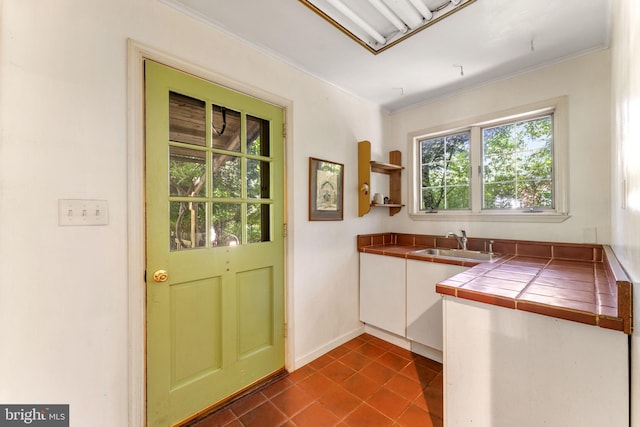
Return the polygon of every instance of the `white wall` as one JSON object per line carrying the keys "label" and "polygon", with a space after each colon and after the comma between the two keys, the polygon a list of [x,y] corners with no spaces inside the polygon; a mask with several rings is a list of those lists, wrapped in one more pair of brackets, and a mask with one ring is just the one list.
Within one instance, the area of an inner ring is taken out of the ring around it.
{"label": "white wall", "polygon": [[[612,40],[612,102],[613,106],[612,125],[612,185],[611,189],[612,235],[612,246],[619,260],[634,283],[634,312],[640,314],[640,235],[640,120],[640,57],[638,53],[640,49],[640,4],[634,0],[614,1],[613,35]],[[636,313],[632,341],[632,385],[632,426],[636,427],[640,426],[640,400],[637,395],[640,391],[640,322]]]}
{"label": "white wall", "polygon": [[[585,228],[596,228],[598,243],[608,243],[610,238],[609,196],[610,188],[610,66],[609,51],[605,50],[581,56],[577,58],[492,83],[426,104],[397,113],[388,118],[389,126],[385,138],[389,148],[402,150],[406,164],[409,160],[407,137],[408,133],[487,114],[562,96],[568,95],[569,133],[569,209],[571,218],[559,224],[486,222],[472,222],[416,221],[411,220],[406,209],[394,217],[391,226],[395,231],[431,234],[443,234],[451,230],[466,228],[468,236],[550,241],[583,242]],[[405,186],[402,200],[408,200]]]}
{"label": "white wall", "polygon": [[[128,190],[138,186],[142,163],[128,176],[128,140],[127,51],[128,37],[207,70],[233,87],[285,101],[288,111],[287,165],[289,233],[287,262],[290,334],[289,368],[293,368],[359,330],[358,311],[358,264],[355,235],[376,230],[380,219],[373,216],[359,219],[356,211],[357,154],[356,141],[366,138],[381,144],[382,122],[379,109],[259,52],[202,23],[182,15],[155,0],[114,0],[103,2],[79,0],[1,0],[0,5],[0,333],[0,403],[70,403],[72,426],[127,426],[128,402],[141,396],[129,396],[128,357],[142,346],[137,335],[128,343],[128,298],[143,286],[140,279],[128,280],[129,262],[139,262],[139,254],[128,254],[130,236],[140,235],[140,230],[128,230],[128,215],[136,214],[137,199],[128,205]],[[308,222],[308,156],[345,163],[345,220],[340,222]],[[109,204],[109,226],[98,227],[58,227],[57,200],[66,198],[106,199]]]}

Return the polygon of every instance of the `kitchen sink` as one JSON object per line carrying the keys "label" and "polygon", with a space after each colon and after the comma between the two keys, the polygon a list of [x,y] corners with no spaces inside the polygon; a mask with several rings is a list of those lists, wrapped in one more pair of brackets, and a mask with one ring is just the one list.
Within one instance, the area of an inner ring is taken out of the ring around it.
{"label": "kitchen sink", "polygon": [[492,259],[495,253],[489,252],[478,251],[470,250],[456,249],[432,248],[428,248],[410,252],[413,254],[420,255],[442,256],[441,257],[457,258],[472,259],[477,260],[488,261]]}

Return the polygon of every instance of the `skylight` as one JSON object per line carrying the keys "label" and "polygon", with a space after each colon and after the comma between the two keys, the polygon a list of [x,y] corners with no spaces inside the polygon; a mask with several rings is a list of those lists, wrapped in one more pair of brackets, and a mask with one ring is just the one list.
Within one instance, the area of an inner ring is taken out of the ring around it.
{"label": "skylight", "polygon": [[383,51],[469,5],[477,0],[299,0],[304,4],[375,55]]}

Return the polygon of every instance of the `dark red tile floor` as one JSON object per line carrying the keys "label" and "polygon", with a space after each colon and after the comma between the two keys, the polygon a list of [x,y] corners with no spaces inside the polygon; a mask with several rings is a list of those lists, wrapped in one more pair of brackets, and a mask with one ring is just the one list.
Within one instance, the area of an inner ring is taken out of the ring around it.
{"label": "dark red tile floor", "polygon": [[322,427],[338,426],[349,427],[376,427],[391,426],[416,427],[443,426],[443,381],[441,364],[410,352],[367,334],[363,334],[302,367],[285,377],[220,409],[216,412],[191,424],[192,427],[226,426],[231,427],[273,426]]}

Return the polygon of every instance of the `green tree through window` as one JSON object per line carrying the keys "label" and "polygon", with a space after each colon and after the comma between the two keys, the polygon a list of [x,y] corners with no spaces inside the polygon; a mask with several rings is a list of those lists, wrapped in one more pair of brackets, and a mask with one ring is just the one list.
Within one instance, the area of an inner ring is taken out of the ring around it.
{"label": "green tree through window", "polygon": [[470,136],[469,131],[420,141],[421,165],[421,210],[456,209],[466,209],[470,208],[469,145]]}
{"label": "green tree through window", "polygon": [[544,117],[482,129],[483,171],[483,209],[518,209],[553,208],[553,177],[552,168],[553,160],[552,115]]}
{"label": "green tree through window", "polygon": [[[494,120],[491,125],[473,125],[463,131],[457,130],[447,134],[443,133],[416,137],[419,168],[419,211],[434,213],[441,210],[455,211],[522,210],[529,212],[538,212],[555,209],[554,164],[554,113],[545,112],[525,119],[504,121],[496,126]],[[472,194],[477,187],[481,194]],[[473,160],[472,153],[478,157]]]}

